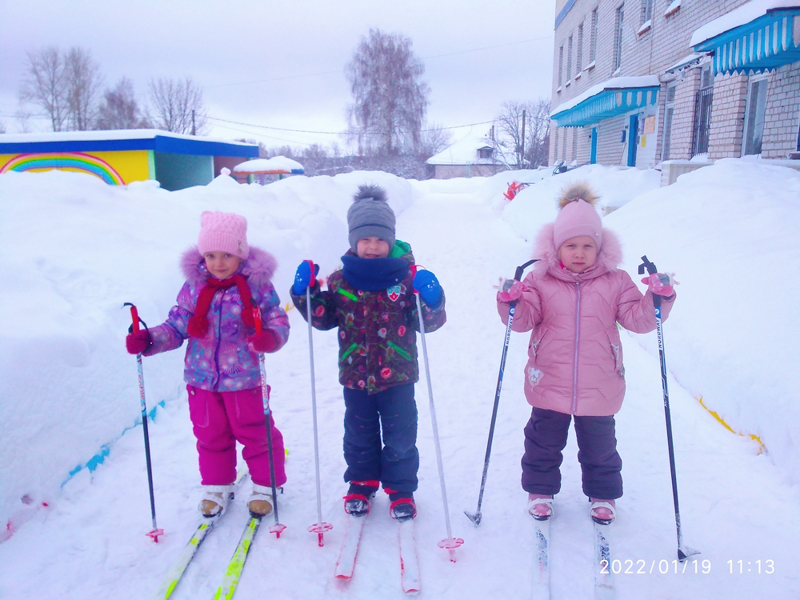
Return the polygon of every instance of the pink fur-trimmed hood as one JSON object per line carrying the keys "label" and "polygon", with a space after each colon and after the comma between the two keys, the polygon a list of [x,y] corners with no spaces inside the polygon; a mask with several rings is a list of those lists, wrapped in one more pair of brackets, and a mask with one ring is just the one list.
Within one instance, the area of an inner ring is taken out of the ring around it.
{"label": "pink fur-trimmed hood", "polygon": [[[558,257],[558,250],[555,246],[554,239],[554,223],[549,223],[542,227],[534,242],[532,257],[541,260],[533,266],[535,270],[550,270],[551,274],[559,276],[563,270],[560,265],[560,261]],[[618,236],[610,229],[602,228],[603,242],[597,257],[597,264],[585,272],[586,277],[594,277],[615,269],[622,263],[622,248]]]}
{"label": "pink fur-trimmed hood", "polygon": [[[249,285],[253,287],[260,287],[271,280],[277,268],[277,260],[269,253],[257,247],[250,246],[249,257],[241,263],[239,272],[248,278]],[[192,246],[183,253],[180,260],[180,268],[187,281],[195,286],[205,281],[209,275],[206,269],[203,258],[196,246]]]}

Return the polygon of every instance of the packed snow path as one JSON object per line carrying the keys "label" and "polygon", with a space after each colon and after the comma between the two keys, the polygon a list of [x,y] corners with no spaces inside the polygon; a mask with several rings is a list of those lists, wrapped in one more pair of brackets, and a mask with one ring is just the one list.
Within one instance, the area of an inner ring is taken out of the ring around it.
{"label": "packed snow path", "polygon": [[[448,324],[427,339],[453,534],[466,539],[453,564],[436,543],[446,536],[425,379],[417,387],[421,463],[417,526],[424,598],[528,598],[530,586],[532,528],[519,482],[522,429],[530,413],[522,394],[522,369],[526,359],[527,335],[512,334],[480,526],[476,529],[462,513],[475,510],[505,328],[496,315],[493,284],[529,258],[530,251],[488,205],[468,193],[431,193],[423,182],[412,205],[398,217],[397,238],[410,242],[418,262],[436,273],[447,293]],[[675,529],[658,358],[642,350],[634,337],[623,334],[628,393],[617,423],[625,486],[611,540],[618,599],[796,598],[800,593],[800,569],[795,550],[800,534],[800,505],[795,492],[752,442],[723,430],[673,378],[669,383],[685,544],[702,551],[696,562],[677,563]],[[151,521],[140,426],[127,432],[112,448],[106,462],[91,475],[84,471],[69,482],[53,506],[36,514],[13,538],[0,546],[0,598],[150,598],[197,523],[198,480],[194,444],[186,403],[181,398],[160,409],[150,429],[158,524],[167,533],[157,545],[145,536]],[[388,499],[380,493],[366,524],[353,580],[345,585],[333,579],[333,570],[344,529],[341,441],[343,406],[336,368],[336,334],[314,331],[317,405],[319,413],[323,519],[334,524],[321,549],[306,528],[317,520],[315,493],[306,323],[291,309],[292,336],[286,348],[267,358],[274,415],[289,448],[287,491],[279,498],[281,519],[288,527],[279,540],[262,528],[237,590],[236,599],[401,598],[396,526],[388,516]],[[573,435],[565,452],[562,492],[557,497],[552,525],[551,573],[554,599],[581,600],[592,596],[592,527],[582,492]],[[211,597],[246,521],[247,483],[216,530],[210,534],[173,598]],[[670,333],[668,320],[664,327],[668,365]],[[169,392],[147,389],[154,399]],[[131,379],[136,379],[135,360],[130,358]],[[142,315],[155,323],[166,315]],[[323,275],[338,266],[322,263]],[[293,272],[295,265],[282,264],[281,270]],[[108,402],[139,402],[135,397]]]}

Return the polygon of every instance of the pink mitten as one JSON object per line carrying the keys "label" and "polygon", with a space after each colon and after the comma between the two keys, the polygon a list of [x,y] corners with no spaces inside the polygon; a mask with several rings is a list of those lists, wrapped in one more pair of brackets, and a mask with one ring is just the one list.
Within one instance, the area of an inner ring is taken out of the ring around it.
{"label": "pink mitten", "polygon": [[521,282],[516,280],[505,280],[502,284],[497,296],[500,302],[509,303],[518,300],[522,293],[523,287]]}
{"label": "pink mitten", "polygon": [[665,297],[670,297],[675,294],[673,286],[678,284],[673,275],[664,273],[654,273],[642,279],[641,282],[647,284],[649,289],[653,293]]}
{"label": "pink mitten", "polygon": [[151,338],[149,333],[146,329],[128,334],[126,338],[126,349],[131,354],[142,354],[151,344]]}

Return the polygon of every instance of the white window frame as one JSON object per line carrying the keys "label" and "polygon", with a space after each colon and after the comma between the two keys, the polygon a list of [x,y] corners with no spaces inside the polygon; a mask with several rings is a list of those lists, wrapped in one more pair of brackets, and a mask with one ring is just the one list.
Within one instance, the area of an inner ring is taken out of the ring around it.
{"label": "white window frame", "polygon": [[[765,121],[766,103],[769,87],[769,74],[765,73],[751,75],[748,82],[742,142],[741,156],[756,155],[760,155],[763,147],[763,134]],[[755,140],[751,135],[755,133],[756,129],[760,129],[760,133],[761,143],[758,152],[747,152],[749,144]],[[759,89],[762,93],[756,98],[756,105],[751,111],[752,97],[755,89]]]}
{"label": "white window frame", "polygon": [[622,39],[624,19],[624,3],[619,5],[616,11],[614,49],[614,53],[613,72],[617,72],[621,68],[622,48]]}

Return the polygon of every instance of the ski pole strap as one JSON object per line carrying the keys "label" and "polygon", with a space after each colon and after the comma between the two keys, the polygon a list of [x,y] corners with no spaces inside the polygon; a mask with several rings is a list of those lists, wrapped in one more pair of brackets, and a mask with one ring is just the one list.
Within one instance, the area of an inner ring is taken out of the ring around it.
{"label": "ski pole strap", "polygon": [[254,323],[256,331],[256,334],[261,334],[263,328],[260,308],[258,306],[254,305],[251,310],[253,315]]}
{"label": "ski pole strap", "polygon": [[541,259],[532,259],[521,265],[516,268],[514,279],[518,281],[521,281],[522,276],[525,269],[532,264],[540,260]]}

